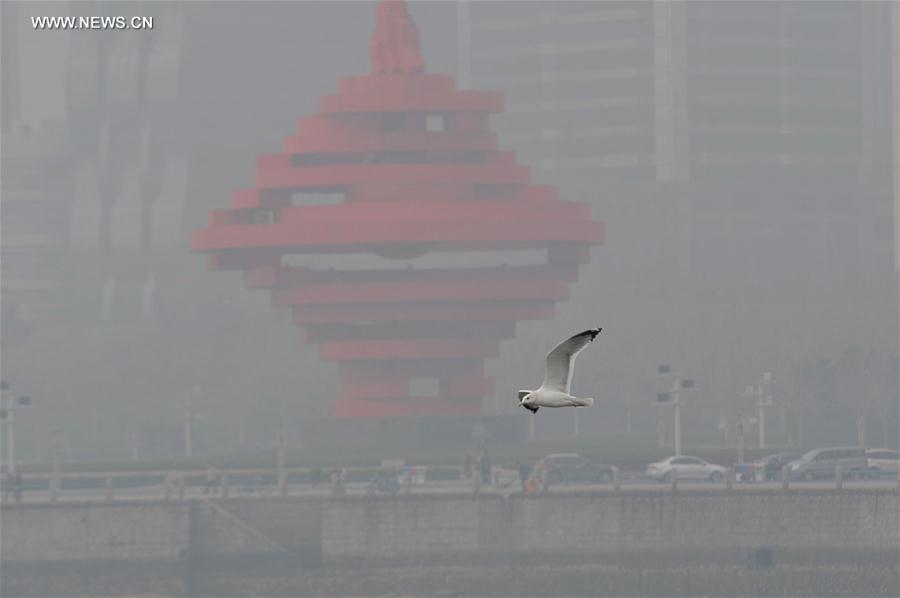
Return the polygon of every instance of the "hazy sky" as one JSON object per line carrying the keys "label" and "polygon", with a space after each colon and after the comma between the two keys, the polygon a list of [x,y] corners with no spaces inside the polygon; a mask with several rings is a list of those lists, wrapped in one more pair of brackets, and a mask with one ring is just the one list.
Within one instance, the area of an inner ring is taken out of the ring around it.
{"label": "hazy sky", "polygon": [[[735,410],[741,390],[764,371],[775,371],[779,403],[796,410],[771,432],[786,442],[804,410],[828,401],[852,412],[845,390],[817,399],[800,372],[821,360],[836,363],[855,346],[886,360],[897,354],[897,285],[892,260],[889,31],[880,15],[885,3],[475,3],[471,5],[472,88],[504,91],[506,111],[492,120],[502,150],[515,152],[534,183],[557,185],[564,200],[588,202],[608,233],[549,322],[521,322],[486,367],[497,392],[486,397],[485,412],[513,413],[515,390],[539,383],[542,356],[559,337],[598,324],[606,328],[595,362],[577,373],[579,392],[607,406],[585,413],[584,433],[617,433],[631,410],[643,438],[655,438],[655,366],[666,361],[698,378],[693,437],[713,439],[718,418]],[[22,226],[49,227],[60,243],[51,257],[36,247],[19,254],[4,244],[6,264],[46,265],[55,306],[14,345],[4,346],[5,370],[57,407],[91,403],[94,418],[117,418],[134,428],[128,408],[157,416],[156,431],[176,426],[180,396],[202,380],[209,409],[221,408],[209,446],[229,441],[240,417],[258,417],[258,430],[266,430],[284,409],[322,414],[340,386],[335,365],[321,360],[315,345],[288,324],[288,312],[271,309],[266,291],[243,291],[238,272],[206,272],[204,256],[189,253],[188,233],[207,224],[209,211],[228,207],[232,191],[253,187],[256,155],[278,152],[300,117],[315,113],[317,99],[336,90],[340,78],[367,73],[376,4],[363,2],[160,3],[152,5],[157,23],[149,49],[139,44],[141,32],[34,31],[28,17],[95,13],[95,4],[3,2],[4,18],[15,8],[20,125],[63,120],[66,133],[47,152],[62,154],[28,183],[39,208],[21,217]],[[451,2],[417,2],[411,4],[429,73],[457,73],[457,5]],[[40,361],[66,341],[91,349],[69,359]],[[852,415],[842,423],[825,436],[852,441]],[[891,388],[867,389],[871,404],[881,409]],[[4,234],[19,231],[17,211],[6,211]],[[137,4],[112,3],[106,12],[131,15]],[[253,361],[253,374],[237,380],[227,376]],[[185,352],[177,360],[163,349],[172,344]],[[314,389],[297,397],[299,378]],[[256,392],[259,410],[241,402]],[[144,194],[160,187],[149,209]],[[148,304],[158,319],[141,319]]]}

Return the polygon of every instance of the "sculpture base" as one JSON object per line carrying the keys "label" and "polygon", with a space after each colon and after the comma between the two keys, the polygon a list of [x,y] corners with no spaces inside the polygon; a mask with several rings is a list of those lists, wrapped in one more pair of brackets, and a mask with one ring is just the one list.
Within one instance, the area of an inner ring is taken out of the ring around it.
{"label": "sculpture base", "polygon": [[398,450],[397,458],[411,460],[412,454],[399,452],[408,449],[435,447],[445,447],[461,453],[475,449],[476,437],[485,435],[478,428],[488,432],[484,441],[489,449],[493,444],[508,444],[526,441],[528,432],[527,419],[517,415],[497,416],[464,416],[387,418],[375,420],[367,419],[325,418],[305,421],[302,427],[300,440],[305,448],[312,449],[339,447],[343,450]]}

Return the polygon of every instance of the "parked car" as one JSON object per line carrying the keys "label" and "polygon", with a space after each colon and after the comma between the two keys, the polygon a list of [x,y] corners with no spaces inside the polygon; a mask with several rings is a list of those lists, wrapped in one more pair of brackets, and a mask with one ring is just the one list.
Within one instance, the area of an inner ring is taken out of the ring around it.
{"label": "parked car", "polygon": [[697,479],[717,482],[723,479],[726,471],[725,467],[709,463],[699,458],[691,456],[674,456],[649,464],[646,469],[646,475],[651,478],[670,482],[676,471],[678,479]]}
{"label": "parked car", "polygon": [[537,471],[542,467],[546,467],[548,483],[555,484],[570,482],[603,483],[610,483],[613,478],[613,466],[599,463],[595,463],[576,453],[561,453],[548,455],[539,460],[535,467]]}
{"label": "parked car", "polygon": [[782,468],[789,463],[800,459],[802,455],[798,453],[780,453],[764,457],[754,463],[756,472],[759,480],[764,481],[780,479]]}
{"label": "parked car", "polygon": [[374,477],[370,481],[366,489],[367,494],[375,494],[380,493],[393,495],[398,493],[400,489],[400,483],[398,477],[398,471],[394,468],[382,468],[376,472]]}
{"label": "parked car", "polygon": [[798,479],[809,480],[833,478],[838,464],[842,469],[845,478],[860,478],[869,476],[867,459],[865,449],[861,447],[830,447],[811,450],[795,461],[788,464],[791,479]]}
{"label": "parked car", "polygon": [[877,448],[878,449],[867,449],[866,454],[868,465],[868,469],[871,477],[879,477],[883,475],[896,474],[900,474],[900,452],[894,450]]}

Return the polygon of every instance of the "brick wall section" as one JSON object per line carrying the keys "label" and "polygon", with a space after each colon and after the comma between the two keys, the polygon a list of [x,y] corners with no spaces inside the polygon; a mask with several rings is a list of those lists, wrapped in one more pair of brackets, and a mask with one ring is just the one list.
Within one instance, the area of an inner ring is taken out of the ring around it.
{"label": "brick wall section", "polygon": [[2,562],[117,560],[179,560],[186,554],[202,557],[272,553],[279,546],[289,553],[303,554],[310,564],[364,561],[423,562],[457,557],[476,561],[507,558],[512,562],[529,555],[568,558],[573,555],[608,562],[624,554],[665,557],[684,554],[706,555],[710,562],[727,554],[731,562],[758,547],[774,547],[783,555],[816,552],[900,552],[900,502],[897,491],[744,491],[736,492],[711,491],[574,494],[528,497],[414,496],[401,498],[279,499],[236,498],[216,502],[227,514],[200,501],[189,503],[150,501],[140,503],[27,505],[2,508]]}
{"label": "brick wall section", "polygon": [[345,559],[408,560],[420,561],[439,556],[468,555],[587,554],[601,555],[646,551],[706,551],[755,549],[762,546],[809,550],[900,550],[900,505],[897,492],[751,492],[729,493],[714,491],[678,493],[652,492],[557,496],[502,500],[493,496],[475,500],[470,497],[414,498],[403,500],[343,500],[326,503],[323,509],[323,558],[337,562]]}
{"label": "brick wall section", "polygon": [[40,505],[6,508],[2,511],[0,541],[0,558],[3,562],[18,561],[155,560],[177,560],[189,546],[189,517],[187,504],[164,504],[160,503],[124,504],[79,503],[75,504]]}

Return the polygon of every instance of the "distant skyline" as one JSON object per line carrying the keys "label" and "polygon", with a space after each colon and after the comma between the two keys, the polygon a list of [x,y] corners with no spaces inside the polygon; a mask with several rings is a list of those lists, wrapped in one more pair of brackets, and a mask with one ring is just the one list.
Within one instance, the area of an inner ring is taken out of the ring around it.
{"label": "distant skyline", "polygon": [[[764,371],[774,371],[776,409],[768,429],[773,441],[798,438],[798,427],[824,408],[823,438],[854,441],[853,405],[843,390],[819,396],[804,375],[821,363],[853,369],[853,355],[897,355],[899,320],[893,218],[897,185],[896,116],[896,18],[877,18],[887,3],[499,3],[412,2],[428,72],[468,75],[468,88],[504,91],[507,113],[491,121],[501,146],[531,168],[532,183],[558,185],[562,200],[590,202],[607,235],[550,322],[521,324],[486,367],[498,383],[484,410],[513,416],[515,393],[558,335],[603,324],[605,340],[576,378],[576,392],[598,400],[579,422],[581,435],[617,434],[627,426],[640,438],[656,441],[655,367],[668,362],[699,381],[685,424],[685,442],[713,442],[720,418],[740,408],[740,391]],[[206,225],[211,210],[228,207],[232,191],[254,186],[256,155],[279,152],[300,117],[315,113],[318,97],[335,92],[341,77],[367,73],[376,6],[373,2],[155,3],[143,5],[156,19],[153,32],[34,31],[28,17],[101,10],[96,4],[7,2],[3,2],[4,121],[28,126],[48,149],[35,151],[21,135],[3,135],[4,371],[46,406],[22,422],[22,456],[31,455],[29,425],[46,438],[60,422],[109,434],[71,435],[70,445],[92,456],[176,432],[182,393],[198,384],[205,389],[197,402],[214,413],[195,439],[198,449],[229,446],[241,421],[252,436],[267,438],[281,421],[299,422],[339,389],[337,370],[288,325],[289,314],[270,308],[266,294],[242,288],[240,277],[208,273],[202,258],[188,253],[187,231]],[[876,438],[893,386],[861,390],[874,408],[863,415]],[[12,284],[12,268],[28,286],[47,273],[32,290],[51,300],[44,313]],[[540,419],[545,434],[568,433],[570,417]],[[136,5],[111,3],[102,10],[130,14]],[[236,364],[251,362],[255,368],[238,377]],[[741,79],[735,72],[757,73],[759,80]],[[169,441],[144,451],[168,451]],[[513,61],[496,57],[529,51]],[[468,12],[472,27],[457,27]]]}

